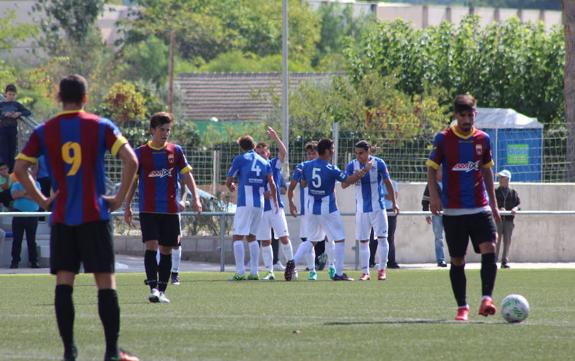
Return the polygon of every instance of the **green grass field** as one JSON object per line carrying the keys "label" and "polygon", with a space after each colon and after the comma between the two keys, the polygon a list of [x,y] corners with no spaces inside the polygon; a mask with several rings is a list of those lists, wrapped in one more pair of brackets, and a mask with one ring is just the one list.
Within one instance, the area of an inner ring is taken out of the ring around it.
{"label": "green grass field", "polygon": [[[497,303],[508,293],[521,293],[530,301],[531,311],[528,320],[520,324],[506,324],[498,314],[488,319],[476,315],[480,294],[479,271],[468,271],[469,302],[472,309],[472,319],[465,324],[452,321],[455,311],[447,270],[402,270],[389,272],[389,279],[384,282],[340,282],[326,281],[327,273],[321,272],[319,281],[275,282],[254,281],[228,282],[229,273],[184,273],[181,286],[170,286],[167,293],[173,303],[168,305],[148,304],[143,274],[118,274],[118,285],[122,315],[120,344],[145,360],[417,360],[575,360],[575,278],[573,270],[513,270],[500,271],[494,297]],[[53,277],[48,275],[1,275],[0,328],[0,360],[60,360],[62,351],[53,311]],[[76,310],[75,336],[80,353],[79,360],[103,360],[103,333],[97,313],[96,289],[90,276],[83,275],[78,278],[74,295]]]}

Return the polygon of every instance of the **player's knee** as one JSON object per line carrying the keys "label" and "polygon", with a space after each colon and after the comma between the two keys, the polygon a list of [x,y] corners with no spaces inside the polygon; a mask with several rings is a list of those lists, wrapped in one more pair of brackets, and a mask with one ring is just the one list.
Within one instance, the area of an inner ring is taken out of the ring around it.
{"label": "player's knee", "polygon": [[451,257],[451,264],[455,266],[461,266],[465,264],[465,257]]}

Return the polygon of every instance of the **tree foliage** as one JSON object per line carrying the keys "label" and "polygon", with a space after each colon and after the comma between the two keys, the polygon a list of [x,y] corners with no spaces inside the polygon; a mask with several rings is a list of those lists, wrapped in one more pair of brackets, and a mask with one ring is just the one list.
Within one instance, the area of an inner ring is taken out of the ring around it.
{"label": "tree foliage", "polygon": [[360,82],[367,72],[376,71],[384,76],[395,74],[398,80],[397,88],[410,95],[423,94],[429,88],[445,89],[445,103],[449,102],[455,95],[468,92],[476,96],[481,106],[490,107],[508,107],[537,118],[548,125],[560,123],[563,118],[563,68],[565,54],[562,29],[546,32],[542,24],[523,24],[517,19],[512,19],[500,25],[495,23],[481,29],[478,17],[468,16],[457,26],[444,22],[440,26],[419,30],[411,27],[403,21],[379,24],[366,34],[358,46],[349,50],[347,54],[350,66],[350,73],[355,82]]}

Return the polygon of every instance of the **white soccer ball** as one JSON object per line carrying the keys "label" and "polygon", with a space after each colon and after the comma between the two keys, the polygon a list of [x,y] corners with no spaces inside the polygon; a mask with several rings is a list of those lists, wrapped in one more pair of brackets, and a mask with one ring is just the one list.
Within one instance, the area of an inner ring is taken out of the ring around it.
{"label": "white soccer ball", "polygon": [[517,294],[511,294],[504,298],[502,302],[501,311],[502,316],[507,322],[512,323],[516,323],[524,321],[528,317],[529,311],[529,304],[525,297]]}

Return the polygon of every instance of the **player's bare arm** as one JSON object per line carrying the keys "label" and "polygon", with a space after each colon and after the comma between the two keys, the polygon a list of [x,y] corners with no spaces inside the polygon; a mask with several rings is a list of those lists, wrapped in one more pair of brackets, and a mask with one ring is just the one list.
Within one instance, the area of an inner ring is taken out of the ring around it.
{"label": "player's bare arm", "polygon": [[108,203],[111,212],[120,208],[132,186],[138,167],[138,161],[134,151],[129,144],[125,143],[120,149],[118,153],[118,157],[121,161],[123,165],[120,186],[115,196],[105,196],[103,197]]}
{"label": "player's bare arm", "polygon": [[439,215],[442,210],[442,207],[439,193],[439,189],[437,188],[436,177],[437,170],[431,167],[428,167],[427,176],[427,181],[429,189],[430,197],[430,210],[432,214]]}
{"label": "player's bare arm", "polygon": [[57,196],[59,192],[54,192],[49,198],[45,197],[37,187],[28,170],[33,164],[26,160],[21,159],[17,159],[14,166],[14,172],[16,176],[19,181],[23,186],[27,195],[29,195],[41,208],[46,209],[50,209],[50,205]]}
{"label": "player's bare arm", "polygon": [[279,137],[277,133],[273,128],[268,126],[266,129],[267,129],[267,133],[274,141],[278,147],[278,156],[279,160],[283,163],[285,160],[287,156],[287,149],[284,144]]}
{"label": "player's bare arm", "polygon": [[396,215],[400,213],[400,209],[398,205],[396,194],[391,181],[388,177],[387,179],[383,180],[386,187],[387,193],[386,198],[388,198],[392,203],[392,207]]}
{"label": "player's bare arm", "polygon": [[188,188],[192,194],[193,198],[192,207],[193,210],[200,213],[202,212],[202,207],[200,199],[199,194],[195,180],[191,172],[190,172],[183,174],[183,181],[184,183]]}
{"label": "player's bare arm", "polygon": [[487,193],[489,197],[489,204],[492,211],[493,216],[496,223],[501,223],[501,218],[497,204],[494,183],[494,179],[493,172],[491,167],[482,167],[481,169],[484,180],[484,185],[485,183]]}
{"label": "player's bare arm", "polygon": [[371,162],[367,162],[365,167],[361,170],[346,178],[346,180],[342,182],[342,187],[345,183],[346,187],[351,185],[357,182],[358,181],[369,172],[373,165],[373,162],[369,161]]}
{"label": "player's bare arm", "polygon": [[289,186],[288,185],[287,195],[289,204],[290,212],[293,217],[297,217],[298,213],[297,207],[296,206],[294,202],[294,190],[297,184],[296,180],[291,180]]}
{"label": "player's bare arm", "polygon": [[136,190],[138,186],[139,180],[137,174],[134,178],[134,179],[126,196],[126,198],[124,204],[124,220],[130,227],[134,227],[133,220],[133,213],[131,207],[131,203],[133,199]]}
{"label": "player's bare arm", "polygon": [[231,177],[227,177],[226,182],[226,186],[229,191],[233,193],[236,189],[236,184],[235,186],[234,179]]}
{"label": "player's bare arm", "polygon": [[277,197],[277,192],[276,185],[271,174],[270,173],[267,177],[271,194],[271,198],[275,205],[276,213],[279,208],[279,205]]}

